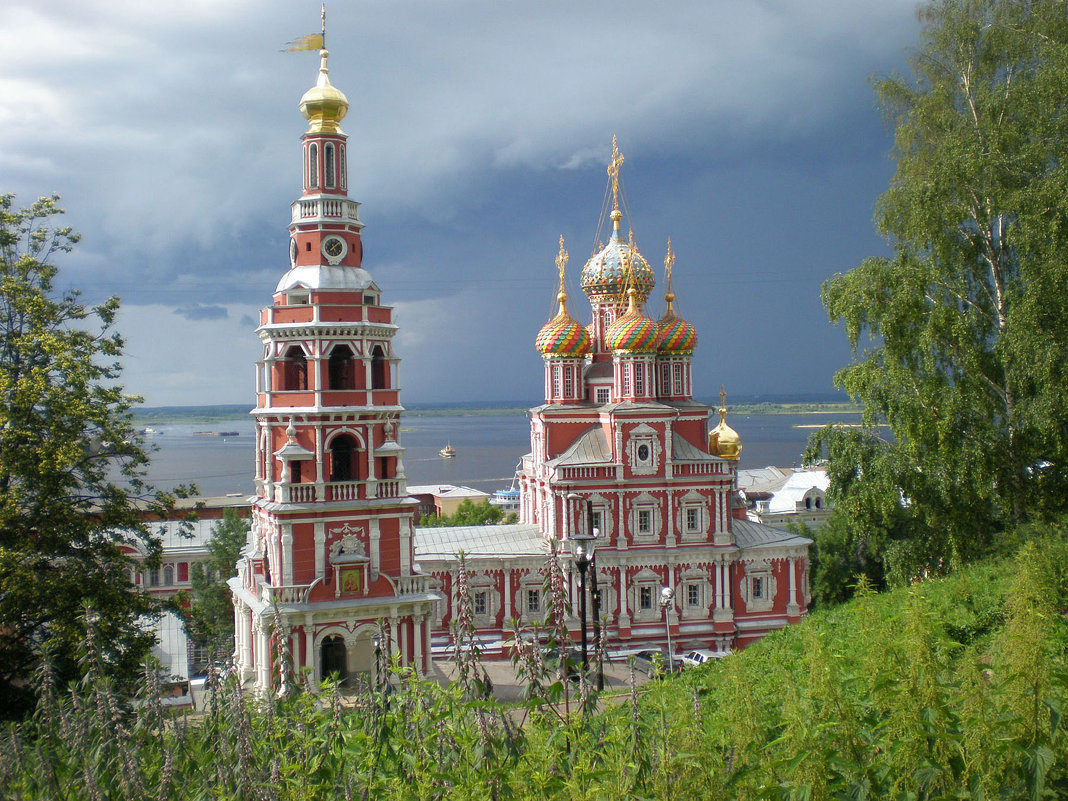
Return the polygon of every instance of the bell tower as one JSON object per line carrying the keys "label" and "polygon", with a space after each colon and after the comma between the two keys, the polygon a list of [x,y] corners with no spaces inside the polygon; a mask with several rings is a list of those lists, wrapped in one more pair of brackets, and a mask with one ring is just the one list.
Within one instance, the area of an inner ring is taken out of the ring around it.
{"label": "bell tower", "polygon": [[431,608],[437,597],[413,564],[413,515],[418,503],[408,498],[400,439],[399,360],[391,344],[397,329],[377,283],[362,266],[362,228],[358,203],[348,198],[347,137],[340,125],[349,107],[346,96],[329,82],[328,52],[322,48],[317,83],[302,96],[299,108],[310,125],[302,138],[303,194],[291,205],[289,267],[276,286],[271,304],[261,311],[258,332],[263,352],[256,371],[256,491],[251,532],[236,579],[231,580],[236,609],[236,661],[242,677],[261,691],[279,691],[303,672],[313,688],[330,673],[345,681],[371,680],[383,658],[396,654],[422,672],[429,668]]}

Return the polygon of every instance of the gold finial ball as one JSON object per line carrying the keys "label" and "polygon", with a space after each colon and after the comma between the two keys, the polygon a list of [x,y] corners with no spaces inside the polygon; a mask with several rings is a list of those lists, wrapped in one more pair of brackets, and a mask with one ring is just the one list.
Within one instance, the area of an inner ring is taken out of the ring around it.
{"label": "gold finial ball", "polygon": [[567,298],[567,294],[563,292],[561,292],[557,295],[557,299],[561,304],[566,302]]}
{"label": "gold finial ball", "polygon": [[613,221],[617,222],[621,221],[622,217],[622,212],[617,208],[612,211],[610,216]]}
{"label": "gold finial ball", "polygon": [[670,303],[674,301],[675,299],[675,294],[672,292],[667,292],[665,295],[665,300]]}

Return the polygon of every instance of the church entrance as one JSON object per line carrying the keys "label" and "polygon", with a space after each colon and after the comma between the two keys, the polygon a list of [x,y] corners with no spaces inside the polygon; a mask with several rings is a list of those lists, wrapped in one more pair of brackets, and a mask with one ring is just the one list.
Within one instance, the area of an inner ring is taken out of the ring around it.
{"label": "church entrance", "polygon": [[333,674],[334,680],[344,683],[348,677],[346,646],[343,638],[339,636],[331,636],[324,639],[321,645],[321,676],[325,679]]}

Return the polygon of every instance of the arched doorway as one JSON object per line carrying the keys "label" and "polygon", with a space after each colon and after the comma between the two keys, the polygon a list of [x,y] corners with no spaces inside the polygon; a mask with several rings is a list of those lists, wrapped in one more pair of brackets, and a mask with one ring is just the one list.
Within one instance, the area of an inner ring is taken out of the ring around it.
{"label": "arched doorway", "polygon": [[324,680],[333,675],[336,681],[343,683],[348,679],[347,660],[347,651],[344,639],[340,636],[326,636],[321,645],[321,669],[320,673]]}

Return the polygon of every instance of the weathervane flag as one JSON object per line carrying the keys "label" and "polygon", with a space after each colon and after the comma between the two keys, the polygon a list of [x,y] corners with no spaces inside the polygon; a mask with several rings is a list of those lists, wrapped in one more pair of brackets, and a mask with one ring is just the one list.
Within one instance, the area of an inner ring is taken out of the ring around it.
{"label": "weathervane flag", "polygon": [[321,13],[321,33],[308,34],[289,42],[283,52],[293,52],[319,50],[325,49],[325,36],[326,20],[325,3],[323,3]]}

